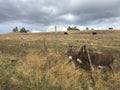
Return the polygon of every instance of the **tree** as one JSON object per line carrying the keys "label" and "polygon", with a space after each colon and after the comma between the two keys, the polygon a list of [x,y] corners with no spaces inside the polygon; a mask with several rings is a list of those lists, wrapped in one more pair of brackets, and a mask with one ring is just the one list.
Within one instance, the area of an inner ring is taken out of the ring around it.
{"label": "tree", "polygon": [[86,26],[86,30],[89,30],[88,26],[87,28]]}
{"label": "tree", "polygon": [[69,31],[73,29],[69,26],[67,29]]}
{"label": "tree", "polygon": [[30,31],[28,30],[26,30],[23,26],[20,30],[21,33],[26,33]]}
{"label": "tree", "polygon": [[79,31],[79,30],[76,26],[72,27],[69,26],[67,29],[69,31]]}
{"label": "tree", "polygon": [[13,32],[18,32],[18,28],[16,26],[14,29],[13,27]]}
{"label": "tree", "polygon": [[28,30],[26,30],[23,26],[20,30],[21,33],[26,33],[30,31]]}
{"label": "tree", "polygon": [[75,26],[73,29],[73,30],[78,31],[80,30]]}

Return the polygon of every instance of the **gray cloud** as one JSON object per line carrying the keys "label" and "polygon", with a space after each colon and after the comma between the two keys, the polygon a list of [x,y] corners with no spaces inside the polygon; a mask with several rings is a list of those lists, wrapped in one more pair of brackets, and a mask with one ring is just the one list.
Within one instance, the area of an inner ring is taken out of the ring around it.
{"label": "gray cloud", "polygon": [[38,24],[42,25],[61,24],[69,24],[86,25],[97,24],[107,22],[112,22],[110,21],[117,22],[120,18],[120,5],[119,7],[120,0],[58,0],[60,1],[56,0],[0,0],[0,22],[1,24],[8,23],[17,22],[29,24],[33,24],[37,25]]}

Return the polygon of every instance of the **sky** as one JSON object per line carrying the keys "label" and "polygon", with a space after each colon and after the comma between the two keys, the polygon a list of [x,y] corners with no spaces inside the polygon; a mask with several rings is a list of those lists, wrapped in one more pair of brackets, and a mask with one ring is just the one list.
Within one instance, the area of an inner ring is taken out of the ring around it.
{"label": "sky", "polygon": [[13,31],[11,30],[17,26],[18,28],[19,29],[23,27],[24,27],[30,31],[33,31],[38,32],[36,31],[44,32],[54,31],[54,26],[56,25],[58,30],[67,30],[65,29],[69,26],[76,26],[80,29],[83,29],[87,27],[97,29],[105,29],[111,27],[118,29],[120,28],[120,24],[119,26],[120,20],[120,0],[0,0],[0,33],[8,33]]}

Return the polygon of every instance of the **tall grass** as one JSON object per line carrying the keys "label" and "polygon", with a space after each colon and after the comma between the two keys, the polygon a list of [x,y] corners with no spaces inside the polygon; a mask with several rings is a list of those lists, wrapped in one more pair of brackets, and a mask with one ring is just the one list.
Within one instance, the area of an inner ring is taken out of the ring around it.
{"label": "tall grass", "polygon": [[[98,34],[97,36],[91,36],[90,32],[85,32],[82,34],[79,32],[71,32],[69,35],[65,36],[58,33],[57,36],[58,40],[57,41],[57,54],[56,52],[55,43],[55,39],[54,34],[44,34],[43,36],[39,35],[40,34],[34,35],[33,33],[33,37],[31,34],[25,35],[21,35],[19,36],[27,37],[25,41],[25,46],[22,45],[21,42],[20,38],[15,39],[13,35],[3,35],[4,38],[1,38],[0,43],[0,56],[1,54],[0,61],[0,90],[119,90],[120,86],[120,73],[119,69],[120,65],[119,61],[120,55],[119,42],[120,38],[119,34],[113,35],[114,33],[110,34],[112,33],[107,32],[106,35],[102,34]],[[93,82],[93,80],[91,76],[91,72],[89,70],[85,70],[82,68],[75,68],[75,67],[74,63],[68,63],[68,59],[66,55],[67,48],[68,44],[70,44],[74,45],[76,49],[80,48],[82,45],[86,44],[87,41],[87,44],[88,48],[92,48],[95,52],[101,52],[105,50],[111,50],[113,54],[115,59],[114,64],[114,72],[115,70],[114,76],[111,72],[103,73],[102,70],[95,70],[94,74],[93,75],[95,82]],[[11,57],[15,57],[13,58],[17,61],[10,61]],[[46,35],[46,39],[44,40],[44,35]],[[9,36],[7,39],[7,42],[5,38]],[[112,41],[110,40],[113,39]],[[47,47],[47,52],[46,50]]]}

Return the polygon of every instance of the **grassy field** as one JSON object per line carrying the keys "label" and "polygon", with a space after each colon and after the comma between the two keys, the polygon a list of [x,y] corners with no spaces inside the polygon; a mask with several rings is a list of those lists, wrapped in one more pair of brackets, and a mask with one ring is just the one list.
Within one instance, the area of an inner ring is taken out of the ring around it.
{"label": "grassy field", "polygon": [[[119,90],[120,86],[120,31],[118,30],[103,30],[105,31],[99,30],[101,31],[96,31],[98,35],[91,35],[92,31],[84,31],[68,32],[68,35],[64,35],[63,32],[57,32],[57,36],[55,33],[26,33],[28,34],[22,33],[12,33],[1,35],[0,36],[0,90]],[[102,70],[96,70],[93,72],[94,80],[91,77],[91,72],[83,69],[84,68],[78,68],[76,69],[73,63],[68,63],[68,58],[66,54],[68,46],[69,45],[74,45],[76,49],[80,48],[83,45],[87,45],[88,48],[92,48],[95,52],[103,52],[107,50],[108,50],[112,51],[114,58],[114,76],[111,72],[103,73]]]}

